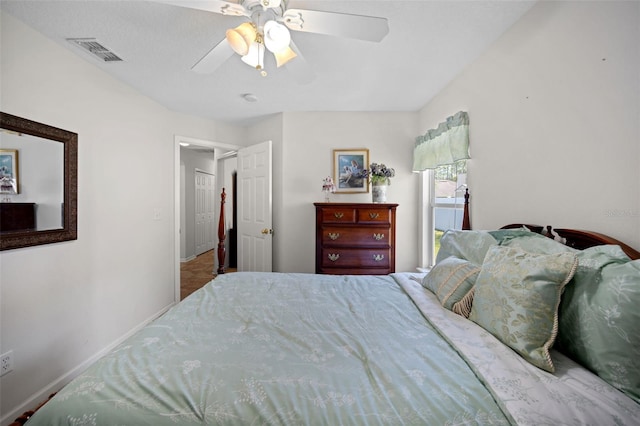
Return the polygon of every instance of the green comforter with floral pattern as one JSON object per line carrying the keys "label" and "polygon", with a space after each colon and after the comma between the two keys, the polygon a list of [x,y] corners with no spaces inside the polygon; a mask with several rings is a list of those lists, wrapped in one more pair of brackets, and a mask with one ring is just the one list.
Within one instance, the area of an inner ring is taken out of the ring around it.
{"label": "green comforter with floral pattern", "polygon": [[106,355],[68,385],[30,419],[28,425],[189,425],[193,424],[344,425],[378,424],[383,425],[506,424],[510,423],[486,388],[466,362],[438,333],[392,276],[340,276],[297,274],[234,273],[218,277]]}
{"label": "green comforter with floral pattern", "polygon": [[234,273],[220,276],[117,347],[63,389],[28,421],[27,425],[181,425],[204,424],[235,425],[411,425],[640,425],[640,405],[593,373],[555,350],[550,350],[556,370],[553,374],[534,366],[475,323],[442,308],[436,296],[421,286],[421,275],[404,273],[387,276],[343,276],[265,273]]}

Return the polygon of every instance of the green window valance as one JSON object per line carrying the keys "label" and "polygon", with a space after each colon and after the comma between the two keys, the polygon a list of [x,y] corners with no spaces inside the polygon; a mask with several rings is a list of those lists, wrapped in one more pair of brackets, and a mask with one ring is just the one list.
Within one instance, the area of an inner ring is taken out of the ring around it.
{"label": "green window valance", "polygon": [[420,171],[428,169],[433,169],[441,165],[456,163],[456,161],[469,158],[469,120],[467,112],[461,111],[447,118],[445,122],[440,123],[437,128],[429,130],[422,136],[418,136],[415,141],[413,171]]}

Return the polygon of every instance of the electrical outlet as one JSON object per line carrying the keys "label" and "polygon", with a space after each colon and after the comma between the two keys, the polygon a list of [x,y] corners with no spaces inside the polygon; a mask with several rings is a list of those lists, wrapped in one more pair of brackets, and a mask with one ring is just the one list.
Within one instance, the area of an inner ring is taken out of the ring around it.
{"label": "electrical outlet", "polygon": [[13,351],[8,351],[0,356],[0,376],[3,376],[13,370]]}

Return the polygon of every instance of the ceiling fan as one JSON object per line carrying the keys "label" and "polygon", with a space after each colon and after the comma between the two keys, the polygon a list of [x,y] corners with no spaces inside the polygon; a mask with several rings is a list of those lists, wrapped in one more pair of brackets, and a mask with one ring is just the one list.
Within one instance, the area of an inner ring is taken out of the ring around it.
{"label": "ceiling fan", "polygon": [[291,38],[290,30],[338,36],[376,42],[381,41],[389,31],[386,18],[330,12],[288,8],[288,0],[240,0],[236,3],[222,0],[155,0],[158,2],[231,16],[246,17],[247,21],[232,29],[226,30],[226,37],[193,65],[192,70],[199,73],[212,73],[225,61],[235,53],[241,56],[243,62],[256,69],[265,77],[264,56],[268,50],[275,58],[277,67],[282,66],[297,58],[293,63],[298,62],[299,66],[294,69],[304,73],[309,77],[309,71],[304,65],[304,60],[301,53]]}

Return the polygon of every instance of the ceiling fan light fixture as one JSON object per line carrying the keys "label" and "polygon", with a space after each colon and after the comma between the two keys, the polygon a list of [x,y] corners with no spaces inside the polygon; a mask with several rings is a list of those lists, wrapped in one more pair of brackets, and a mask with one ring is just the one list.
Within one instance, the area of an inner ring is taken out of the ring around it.
{"label": "ceiling fan light fixture", "polygon": [[283,51],[289,48],[291,41],[291,36],[289,30],[283,25],[273,20],[267,21],[264,26],[264,42],[268,50],[274,53]]}
{"label": "ceiling fan light fixture", "polygon": [[220,8],[219,13],[229,16],[247,16],[247,12],[245,8],[241,4],[237,4],[226,2]]}
{"label": "ceiling fan light fixture", "polygon": [[281,0],[261,0],[261,3],[263,7],[263,9],[272,8],[276,8],[280,6],[281,2]]}
{"label": "ceiling fan light fixture", "polygon": [[242,56],[247,55],[249,52],[251,44],[256,41],[257,31],[255,25],[250,22],[246,22],[233,29],[228,29],[226,32],[226,39],[233,51]]}
{"label": "ceiling fan light fixture", "polygon": [[258,70],[264,70],[264,58],[265,48],[263,44],[256,42],[252,42],[249,47],[248,53],[241,58],[243,62]]}
{"label": "ceiling fan light fixture", "polygon": [[276,61],[277,66],[278,68],[284,65],[297,56],[297,55],[294,50],[289,47],[287,47],[287,48],[279,52],[275,52],[274,54]]}

